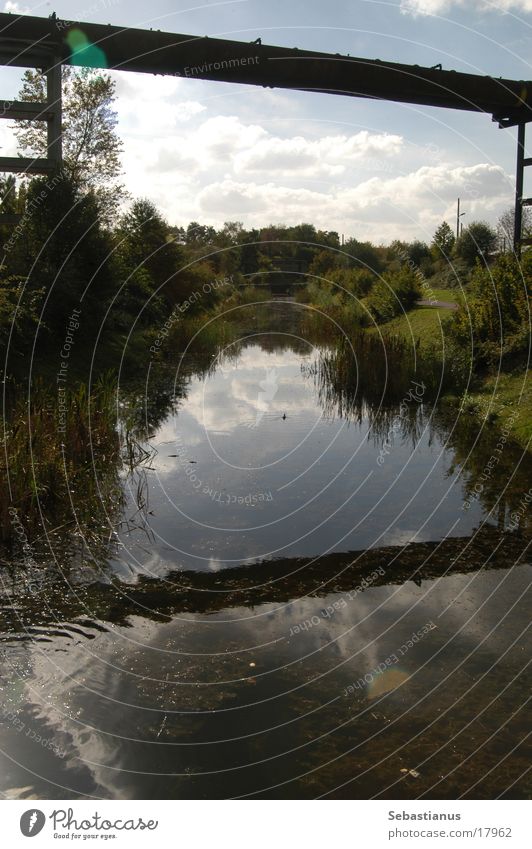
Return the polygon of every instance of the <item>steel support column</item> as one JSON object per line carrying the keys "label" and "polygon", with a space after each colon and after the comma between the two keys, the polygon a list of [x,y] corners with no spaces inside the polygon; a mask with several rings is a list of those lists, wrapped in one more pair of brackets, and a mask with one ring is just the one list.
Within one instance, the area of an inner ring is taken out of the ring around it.
{"label": "steel support column", "polygon": [[0,172],[6,172],[32,174],[48,174],[60,168],[62,163],[62,67],[61,58],[56,51],[50,53],[45,65],[47,96],[45,103],[10,101],[5,101],[3,110],[0,114],[0,118],[18,120],[47,121],[47,158],[9,157],[0,157]]}
{"label": "steel support column", "polygon": [[532,198],[523,198],[524,186],[524,169],[532,165],[532,157],[525,157],[526,128],[526,124],[520,123],[518,127],[517,159],[516,178],[515,212],[514,219],[514,252],[520,259],[522,247],[526,245],[532,245],[532,238],[529,236],[523,238],[523,208],[526,206],[532,206]]}
{"label": "steel support column", "polygon": [[62,161],[62,69],[61,60],[58,55],[53,55],[50,69],[47,69],[47,101],[50,112],[47,125],[47,157],[53,164],[55,168],[60,168]]}
{"label": "steel support column", "polygon": [[514,250],[518,258],[521,256],[521,249],[523,208],[522,204],[524,183],[524,170],[526,125],[521,122],[518,126],[517,157],[516,176],[515,210],[514,217]]}

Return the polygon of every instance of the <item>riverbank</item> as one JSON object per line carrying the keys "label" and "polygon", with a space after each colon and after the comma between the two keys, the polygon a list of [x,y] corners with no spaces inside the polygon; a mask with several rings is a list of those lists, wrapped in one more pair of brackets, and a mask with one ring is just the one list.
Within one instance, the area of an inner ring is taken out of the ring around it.
{"label": "riverbank", "polygon": [[391,335],[398,335],[413,343],[419,340],[421,345],[433,344],[443,357],[445,346],[445,324],[449,321],[451,312],[448,307],[436,307],[423,305],[415,307],[411,310],[379,326],[379,332]]}
{"label": "riverbank", "polygon": [[512,438],[519,445],[528,452],[532,452],[532,383],[529,369],[510,374],[502,373],[484,378],[472,392],[468,393],[463,405],[468,413],[476,416],[480,422],[488,418],[489,422],[497,424],[502,428],[509,426]]}
{"label": "riverbank", "polygon": [[[504,429],[511,418],[510,427],[513,440],[524,449],[532,453],[532,383],[528,369],[522,368],[514,371],[474,378],[473,386],[465,396],[444,395],[441,400],[445,403],[451,403],[457,406],[462,403],[465,412],[478,420],[479,424],[486,420]],[[417,306],[411,311],[380,326],[380,332],[399,336],[423,347],[430,346],[443,360],[445,356],[446,340],[446,325],[450,320],[450,309],[441,307]]]}

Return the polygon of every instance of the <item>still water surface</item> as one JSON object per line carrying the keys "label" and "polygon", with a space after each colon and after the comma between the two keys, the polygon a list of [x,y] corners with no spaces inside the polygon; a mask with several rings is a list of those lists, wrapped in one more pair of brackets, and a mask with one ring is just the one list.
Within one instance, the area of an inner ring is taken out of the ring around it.
{"label": "still water surface", "polygon": [[324,400],[316,374],[321,352],[314,346],[284,332],[255,335],[215,358],[205,374],[181,359],[172,379],[186,367],[186,385],[145,445],[151,456],[143,473],[143,502],[139,510],[138,477],[125,477],[125,520],[107,558],[98,562],[78,553],[60,570],[44,567],[40,585],[29,594],[20,575],[4,579],[0,735],[2,793],[11,798],[178,798],[249,797],[444,798],[530,795],[526,713],[529,685],[526,673],[531,567],[526,557],[527,517],[518,531],[508,533],[508,517],[529,485],[530,461],[509,444],[494,477],[475,498],[471,495],[499,434],[489,432],[473,447],[477,436],[426,403],[414,374],[405,388],[405,403],[390,410],[361,404],[357,416],[342,415]]}
{"label": "still water surface", "polygon": [[253,339],[232,362],[229,349],[206,378],[191,381],[185,402],[161,426],[150,444],[157,452],[151,462],[149,528],[154,535],[147,554],[142,536],[127,540],[121,560],[123,574],[145,571],[160,575],[177,565],[187,569],[217,571],[235,564],[282,557],[319,556],[330,551],[343,551],[468,535],[483,517],[483,507],[476,501],[463,512],[463,485],[457,468],[450,474],[454,453],[446,445],[448,433],[434,428],[431,415],[422,405],[423,386],[413,380],[405,388],[405,411],[394,410],[384,435],[374,423],[374,411],[366,410],[359,422],[325,414],[308,372],[319,354],[311,347],[304,353],[289,349],[285,335],[268,334],[262,342]]}

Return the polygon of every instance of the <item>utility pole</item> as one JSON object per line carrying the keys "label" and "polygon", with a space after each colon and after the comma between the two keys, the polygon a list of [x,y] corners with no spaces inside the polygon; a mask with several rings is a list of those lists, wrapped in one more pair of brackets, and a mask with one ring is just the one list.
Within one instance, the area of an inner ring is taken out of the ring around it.
{"label": "utility pole", "polygon": [[460,218],[466,214],[465,212],[460,213],[460,198],[458,198],[457,203],[457,213],[456,234],[456,238],[457,242],[460,237],[461,233],[460,222]]}

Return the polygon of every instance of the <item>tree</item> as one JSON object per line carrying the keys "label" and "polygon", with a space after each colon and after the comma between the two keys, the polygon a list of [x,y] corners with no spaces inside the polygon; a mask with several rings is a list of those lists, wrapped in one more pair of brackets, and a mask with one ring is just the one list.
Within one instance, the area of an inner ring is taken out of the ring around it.
{"label": "tree", "polygon": [[412,308],[420,293],[418,280],[415,274],[407,265],[403,265],[399,271],[395,273],[388,271],[376,282],[366,300],[366,304],[368,308],[378,322],[385,322],[397,315]]}
{"label": "tree", "polygon": [[430,259],[430,250],[427,244],[418,240],[416,240],[411,243],[407,243],[406,250],[410,260],[418,267],[422,264],[424,260]]}
{"label": "tree", "polygon": [[475,264],[476,259],[480,257],[487,259],[490,253],[494,251],[497,241],[497,234],[490,225],[485,222],[479,221],[474,221],[466,228],[456,244],[456,254],[471,266]]}
{"label": "tree", "polygon": [[35,332],[39,326],[38,306],[43,295],[43,290],[29,290],[22,294],[24,286],[24,278],[4,275],[5,268],[0,267],[0,349],[2,362],[6,359],[7,354],[11,354],[10,368],[16,367],[18,359],[26,354]]}
{"label": "tree", "polygon": [[[514,237],[515,208],[512,207],[508,209],[499,217],[497,225],[498,235],[498,246],[499,250],[512,250]],[[524,236],[530,236],[532,229],[532,209],[529,207],[523,207],[522,231]]]}
{"label": "tree", "polygon": [[247,231],[243,230],[239,237],[240,253],[240,270],[244,275],[248,275],[256,273],[259,267],[259,256],[258,243],[260,236],[259,230],[251,230]]}
{"label": "tree", "polygon": [[[328,276],[328,272],[335,268],[340,267],[341,263],[339,260],[338,254],[326,249],[321,250],[316,252],[310,265],[308,271],[309,275],[312,276],[323,277]],[[340,255],[340,261],[342,258]]]}
{"label": "tree", "polygon": [[2,217],[24,212],[26,193],[26,186],[22,181],[18,182],[13,174],[0,179],[0,245],[2,249],[4,268],[4,275],[15,274],[24,270],[19,268],[17,264],[17,259],[12,248],[16,248],[23,227],[20,223],[14,226],[6,222]]}
{"label": "tree", "polygon": [[[118,205],[125,195],[124,187],[116,181],[121,169],[120,158],[122,143],[116,132],[117,116],[113,106],[115,98],[115,83],[108,75],[88,68],[76,69],[70,66],[62,66],[63,121],[63,170],[73,187],[84,192],[93,190],[101,208],[110,220]],[[15,127],[20,153],[25,156],[45,157],[47,153],[46,127],[40,122],[21,121]],[[46,77],[39,71],[27,70],[23,77],[23,85],[18,97],[24,101],[43,102],[46,98]]]}
{"label": "tree", "polygon": [[3,214],[11,214],[19,211],[18,200],[17,180],[13,174],[0,179],[0,212]]}
{"label": "tree", "polygon": [[338,232],[334,231],[326,231],[318,230],[316,236],[316,240],[319,245],[326,247],[339,248],[340,246],[340,241]]}
{"label": "tree", "polygon": [[447,222],[443,221],[439,226],[435,232],[431,246],[431,250],[433,257],[436,262],[443,259],[448,260],[452,253],[455,243],[455,237],[451,228]]}
{"label": "tree", "polygon": [[187,245],[193,248],[205,247],[213,245],[216,237],[216,231],[212,226],[206,225],[202,225],[195,221],[191,221],[187,227],[185,239]]}
{"label": "tree", "polygon": [[315,247],[318,240],[318,235],[314,225],[307,223],[302,223],[291,228],[287,238],[293,243],[286,251],[307,267],[312,260],[317,248]]}
{"label": "tree", "polygon": [[[113,265],[112,244],[109,232],[102,228],[98,205],[93,192],[82,193],[65,177],[50,191],[46,191],[47,177],[31,179],[28,187],[27,206],[28,213],[23,239],[18,240],[16,249],[25,250],[25,255],[20,257],[21,267],[32,270],[27,274],[26,286],[27,292],[41,290],[47,294],[46,307],[42,316],[42,339],[55,346],[64,333],[69,313],[81,305],[83,317],[82,326],[77,333],[79,340],[76,350],[88,349],[96,335],[107,305],[119,284]],[[44,192],[45,202],[41,204],[37,202]]]}
{"label": "tree", "polygon": [[152,291],[167,295],[176,288],[174,279],[183,263],[182,250],[176,243],[168,225],[152,202],[147,199],[138,199],[133,204],[130,210],[122,217],[119,228],[121,238],[120,255],[130,273],[142,269],[148,273]]}
{"label": "tree", "polygon": [[243,231],[243,224],[239,221],[225,221],[222,230],[219,232],[217,241],[221,244],[230,244],[235,245],[239,244]]}
{"label": "tree", "polygon": [[240,242],[243,237],[244,232],[242,223],[238,221],[225,221],[222,229],[215,233],[213,248],[215,249],[209,259],[217,275],[228,276],[236,274],[239,270],[241,265],[241,253]]}
{"label": "tree", "polygon": [[353,267],[358,268],[367,268],[376,273],[380,273],[384,267],[379,249],[369,242],[360,242],[354,238],[346,240],[342,250],[349,254],[348,264]]}

